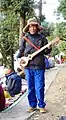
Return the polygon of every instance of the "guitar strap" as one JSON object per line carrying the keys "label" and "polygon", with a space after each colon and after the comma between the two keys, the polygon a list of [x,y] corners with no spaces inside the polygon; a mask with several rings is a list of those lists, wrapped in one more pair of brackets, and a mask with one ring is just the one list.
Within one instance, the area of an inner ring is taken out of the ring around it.
{"label": "guitar strap", "polygon": [[23,37],[24,39],[25,40],[33,47],[37,50],[40,49],[40,48],[34,45],[30,40],[31,39],[29,39],[25,36]]}

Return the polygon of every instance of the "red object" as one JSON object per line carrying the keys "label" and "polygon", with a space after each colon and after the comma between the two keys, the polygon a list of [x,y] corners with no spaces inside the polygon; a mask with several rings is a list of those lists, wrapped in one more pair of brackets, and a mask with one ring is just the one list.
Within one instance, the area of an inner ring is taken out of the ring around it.
{"label": "red object", "polygon": [[0,86],[0,111],[2,111],[5,107],[5,98],[3,89],[1,85]]}
{"label": "red object", "polygon": [[61,63],[65,62],[64,61],[63,57],[61,60]]}
{"label": "red object", "polygon": [[33,47],[37,50],[40,49],[38,45],[38,47],[33,44],[30,40],[29,38],[28,40],[28,38],[24,36],[23,39],[24,37],[24,41],[25,40]]}

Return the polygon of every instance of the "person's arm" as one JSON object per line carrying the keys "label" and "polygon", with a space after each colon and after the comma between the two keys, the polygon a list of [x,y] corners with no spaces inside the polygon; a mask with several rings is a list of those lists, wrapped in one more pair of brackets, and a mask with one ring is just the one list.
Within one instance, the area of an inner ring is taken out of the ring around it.
{"label": "person's arm", "polygon": [[[51,52],[52,48],[52,46],[48,46],[50,47],[45,48],[45,50],[43,51],[45,55],[49,54]],[[44,47],[47,43],[48,45],[48,40],[45,36],[43,39],[43,45]]]}
{"label": "person's arm", "polygon": [[17,58],[21,58],[23,55],[25,47],[25,43],[24,39],[22,39],[19,44],[19,54],[18,52]]}

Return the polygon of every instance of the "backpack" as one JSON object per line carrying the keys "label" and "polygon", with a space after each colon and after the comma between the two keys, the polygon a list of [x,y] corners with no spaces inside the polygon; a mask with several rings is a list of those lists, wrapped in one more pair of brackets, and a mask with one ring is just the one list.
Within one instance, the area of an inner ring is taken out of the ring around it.
{"label": "backpack", "polygon": [[10,74],[6,76],[6,81],[7,89],[11,96],[13,96],[19,93],[20,93],[21,89],[21,85],[22,87],[21,82],[21,78],[18,74],[17,76],[17,73],[13,72],[11,73]]}
{"label": "backpack", "polygon": [[60,116],[62,117],[58,120],[66,120],[66,116]]}

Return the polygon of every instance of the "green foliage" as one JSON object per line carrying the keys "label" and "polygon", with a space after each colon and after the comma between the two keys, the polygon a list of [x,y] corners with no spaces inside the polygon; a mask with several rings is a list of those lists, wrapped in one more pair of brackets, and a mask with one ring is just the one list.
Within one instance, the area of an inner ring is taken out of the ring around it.
{"label": "green foliage", "polygon": [[62,41],[60,45],[59,46],[59,50],[65,53],[66,56],[66,42]]}
{"label": "green foliage", "polygon": [[57,56],[60,52],[58,46],[54,45],[53,45],[51,55],[52,53],[52,55],[54,58],[56,54]]}
{"label": "green foliage", "polygon": [[48,22],[44,21],[42,22],[41,23],[41,24],[43,28],[43,33],[46,37],[49,36],[50,32],[49,34]]}
{"label": "green foliage", "polygon": [[61,39],[66,40],[66,22],[61,22],[63,23],[57,23],[54,31],[54,35],[60,36],[60,38],[63,38]]}
{"label": "green foliage", "polygon": [[[57,36],[59,36],[62,41],[61,43],[60,41],[60,46],[58,46],[59,51],[64,51],[62,52],[66,53],[66,42],[62,42],[65,41],[66,41],[66,22],[61,22],[63,23],[55,23],[57,24],[53,27],[51,24],[50,27],[51,25],[50,30],[50,36],[48,36],[48,39],[51,40]],[[55,51],[56,53],[56,51],[53,47],[53,51]]]}
{"label": "green foliage", "polygon": [[54,23],[50,23],[48,27],[49,27],[49,33],[52,34],[53,34],[54,28]]}
{"label": "green foliage", "polygon": [[34,1],[32,0],[22,0],[20,12],[28,14],[31,14],[29,13],[33,11],[33,7]]}
{"label": "green foliage", "polygon": [[[7,67],[8,63],[10,67],[11,65],[11,68],[13,64],[12,63],[13,59],[13,55],[18,48],[19,40],[19,26],[20,28],[19,23],[20,25],[19,20],[20,16],[24,18],[22,19],[27,19],[31,14],[32,12],[32,16],[34,14],[33,9],[33,4],[34,0],[2,0],[1,3],[1,13],[0,11],[1,15],[1,19],[0,26],[1,24],[0,34],[1,32],[0,37],[1,35],[0,44],[0,51],[2,54],[3,58],[3,62]],[[10,60],[12,60],[11,62],[10,64]]]}
{"label": "green foliage", "polygon": [[62,12],[62,14],[65,20],[66,18],[66,0],[59,0],[60,6],[59,4],[58,10],[61,14]]}
{"label": "green foliage", "polygon": [[[14,47],[15,44],[17,47],[18,33],[18,21],[17,16],[14,12],[12,15],[10,11],[10,14],[6,15],[5,17],[1,22],[1,43],[3,47],[7,52],[8,50],[7,49]],[[17,29],[16,27],[17,25]],[[16,37],[17,35],[17,39]]]}
{"label": "green foliage", "polygon": [[52,40],[57,36],[54,36],[54,30],[55,28],[54,23],[50,23],[49,25],[48,23],[48,29],[49,35],[47,36],[50,42]]}
{"label": "green foliage", "polygon": [[[51,23],[49,26],[50,36],[48,36],[48,39],[51,40],[57,36],[59,36],[62,41],[61,43],[60,41],[60,44],[57,48],[58,48],[58,52],[63,51],[66,55],[66,22],[62,22],[60,23],[56,23],[55,25]],[[60,4],[59,3],[58,12],[61,13],[63,16],[65,20],[66,18],[66,0],[58,0]],[[53,52],[52,50],[53,54],[55,54],[57,53],[57,50],[55,50],[56,48],[56,45],[55,48],[53,46]],[[65,41],[65,42],[64,43],[64,41]]]}

